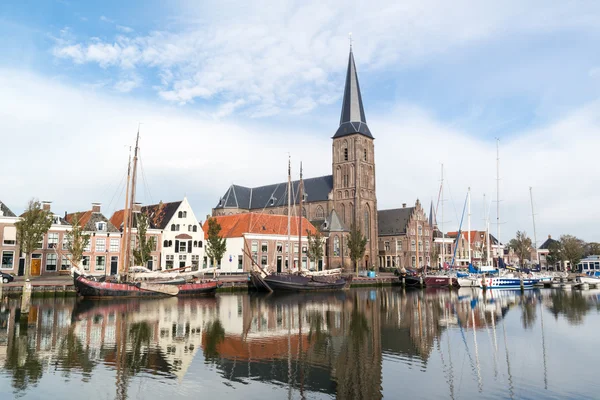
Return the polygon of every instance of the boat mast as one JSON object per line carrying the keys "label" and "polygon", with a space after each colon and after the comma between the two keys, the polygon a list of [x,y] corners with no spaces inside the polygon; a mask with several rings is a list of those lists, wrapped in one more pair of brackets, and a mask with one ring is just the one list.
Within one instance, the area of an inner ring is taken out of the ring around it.
{"label": "boat mast", "polygon": [[470,186],[468,189],[468,262],[470,266],[471,264],[471,233],[470,235],[471,229],[471,197]]}
{"label": "boat mast", "polygon": [[496,168],[497,172],[497,176],[496,180],[497,185],[496,192],[497,218],[497,252],[496,256],[498,257],[498,268],[500,265],[500,256],[501,258],[500,249],[500,209],[499,190],[500,186],[499,184],[500,180],[499,173],[499,138],[496,138],[497,150]]}
{"label": "boat mast", "polygon": [[442,219],[441,223],[442,239],[442,270],[445,266],[445,243],[444,222],[444,166],[442,162],[441,169],[441,198],[442,214],[441,212]]}
{"label": "boat mast", "polygon": [[293,267],[293,261],[290,256],[291,238],[290,236],[291,218],[290,212],[291,208],[291,159],[288,154],[288,176],[287,193],[288,197],[287,218],[287,236],[288,234],[287,243],[287,255],[288,263],[287,267],[289,272],[290,268]]}
{"label": "boat mast", "polygon": [[300,164],[300,178],[298,190],[299,202],[299,210],[298,214],[299,216],[298,231],[298,235],[299,251],[298,255],[299,261],[298,270],[301,271],[302,269],[302,219],[303,215],[302,212],[303,190],[302,167],[302,161]]}
{"label": "boat mast", "polygon": [[128,221],[126,251],[126,256],[125,258],[127,262],[126,264],[125,277],[127,274],[130,262],[131,246],[131,239],[130,237],[133,226],[133,215],[131,215],[132,210],[135,203],[136,181],[137,169],[137,165],[139,145],[139,125],[136,140],[136,144],[134,152],[133,164],[133,168],[131,182],[131,192],[129,208],[129,212],[130,216]]}
{"label": "boat mast", "polygon": [[418,215],[417,213],[416,226],[416,257],[415,262],[416,268],[418,271],[419,265],[419,227],[420,225]]}
{"label": "boat mast", "polygon": [[484,210],[485,214],[486,236],[486,250],[487,248],[486,255],[486,260],[487,266],[491,266],[490,242],[489,225],[489,212],[487,209],[487,203],[485,199],[485,193],[484,196]]}
{"label": "boat mast", "polygon": [[125,259],[126,251],[127,235],[128,217],[129,195],[130,180],[131,168],[131,146],[129,149],[129,154],[127,174],[126,192],[124,212],[123,230],[121,244],[120,255],[121,267],[119,272],[119,276],[123,277],[127,265]]}
{"label": "boat mast", "polygon": [[532,193],[532,187],[529,187],[530,194],[530,198],[532,214],[533,223],[534,239],[534,246],[536,254],[536,261],[539,265],[539,256],[537,246],[536,226],[535,221],[534,207]]}

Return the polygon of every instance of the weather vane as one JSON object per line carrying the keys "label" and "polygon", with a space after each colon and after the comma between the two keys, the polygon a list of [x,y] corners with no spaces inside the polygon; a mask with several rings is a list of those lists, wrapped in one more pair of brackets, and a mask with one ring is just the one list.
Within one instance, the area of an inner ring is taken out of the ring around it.
{"label": "weather vane", "polygon": [[351,31],[348,35],[349,39],[350,48],[352,51],[352,46],[353,42],[352,37],[352,33]]}

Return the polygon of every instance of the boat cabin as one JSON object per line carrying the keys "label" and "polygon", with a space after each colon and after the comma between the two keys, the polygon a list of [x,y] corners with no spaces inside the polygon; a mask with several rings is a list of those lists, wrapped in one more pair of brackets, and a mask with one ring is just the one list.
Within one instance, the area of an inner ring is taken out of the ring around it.
{"label": "boat cabin", "polygon": [[600,274],[600,255],[591,255],[581,260],[578,265],[578,272],[588,274],[595,274],[597,270]]}

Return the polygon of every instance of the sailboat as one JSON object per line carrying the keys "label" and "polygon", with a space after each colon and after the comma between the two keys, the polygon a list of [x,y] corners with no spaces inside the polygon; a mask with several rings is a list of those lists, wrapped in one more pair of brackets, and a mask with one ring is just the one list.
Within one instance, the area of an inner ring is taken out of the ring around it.
{"label": "sailboat", "polygon": [[[309,274],[302,270],[301,254],[298,259],[298,267],[296,272],[293,263],[291,271],[279,273],[269,273],[252,261],[256,269],[251,272],[251,280],[256,288],[260,290],[273,291],[304,291],[327,290],[337,290],[348,288],[352,278],[345,278],[338,274],[328,275],[323,275]],[[288,240],[287,246],[288,252],[288,266],[291,259],[290,253],[291,247],[291,237],[290,233],[291,223],[291,193],[292,189],[291,180],[291,164],[288,159],[288,185],[287,189],[288,195],[288,228],[287,226]],[[299,205],[299,209],[302,210],[303,190],[302,167],[300,169],[300,179],[298,187]],[[302,216],[301,212],[298,221],[299,226],[298,229],[299,252],[302,248]],[[244,252],[252,259],[246,248]]]}
{"label": "sailboat", "polygon": [[131,233],[133,226],[132,208],[135,203],[135,198],[139,137],[139,130],[138,128],[133,163],[133,172],[131,166],[131,159],[128,163],[128,168],[125,213],[122,251],[124,251],[123,262],[120,267],[118,281],[98,281],[91,277],[86,277],[78,270],[74,268],[74,285],[78,295],[88,298],[160,297],[179,296],[192,296],[214,294],[219,286],[218,280],[202,280],[194,278],[188,282],[170,284],[146,282],[138,282],[128,279],[128,267],[130,263],[131,250]]}

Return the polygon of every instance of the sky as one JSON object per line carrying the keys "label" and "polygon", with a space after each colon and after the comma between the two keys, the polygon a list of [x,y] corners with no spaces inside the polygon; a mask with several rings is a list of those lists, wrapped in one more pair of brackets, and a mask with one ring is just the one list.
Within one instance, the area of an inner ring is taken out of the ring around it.
{"label": "sky", "polygon": [[[600,51],[600,2],[583,0],[477,1],[392,0],[372,1],[174,1],[82,2],[63,0],[28,2],[5,0],[0,3],[0,200],[15,212],[21,212],[31,197],[51,201],[54,213],[88,210],[93,202],[100,202],[106,216],[123,207],[127,158],[139,125],[141,166],[137,198],[145,204],[180,200],[185,195],[202,221],[232,183],[251,187],[286,181],[288,153],[296,175],[302,160],[305,177],[331,174],[331,137],[338,127],[348,55],[350,32],[368,124],[374,136],[378,209],[394,208],[420,200],[428,211],[430,202],[438,204],[438,222],[446,232],[458,229],[468,188],[472,195],[472,229],[483,229],[486,215],[490,218],[492,233],[497,234],[497,197],[500,205],[500,239],[507,242],[520,229],[533,237],[532,192],[538,246],[549,235],[573,234],[587,241],[599,241],[600,167],[597,162],[600,145]],[[499,193],[496,189],[496,144],[499,148]],[[443,164],[445,201],[438,198]]]}

